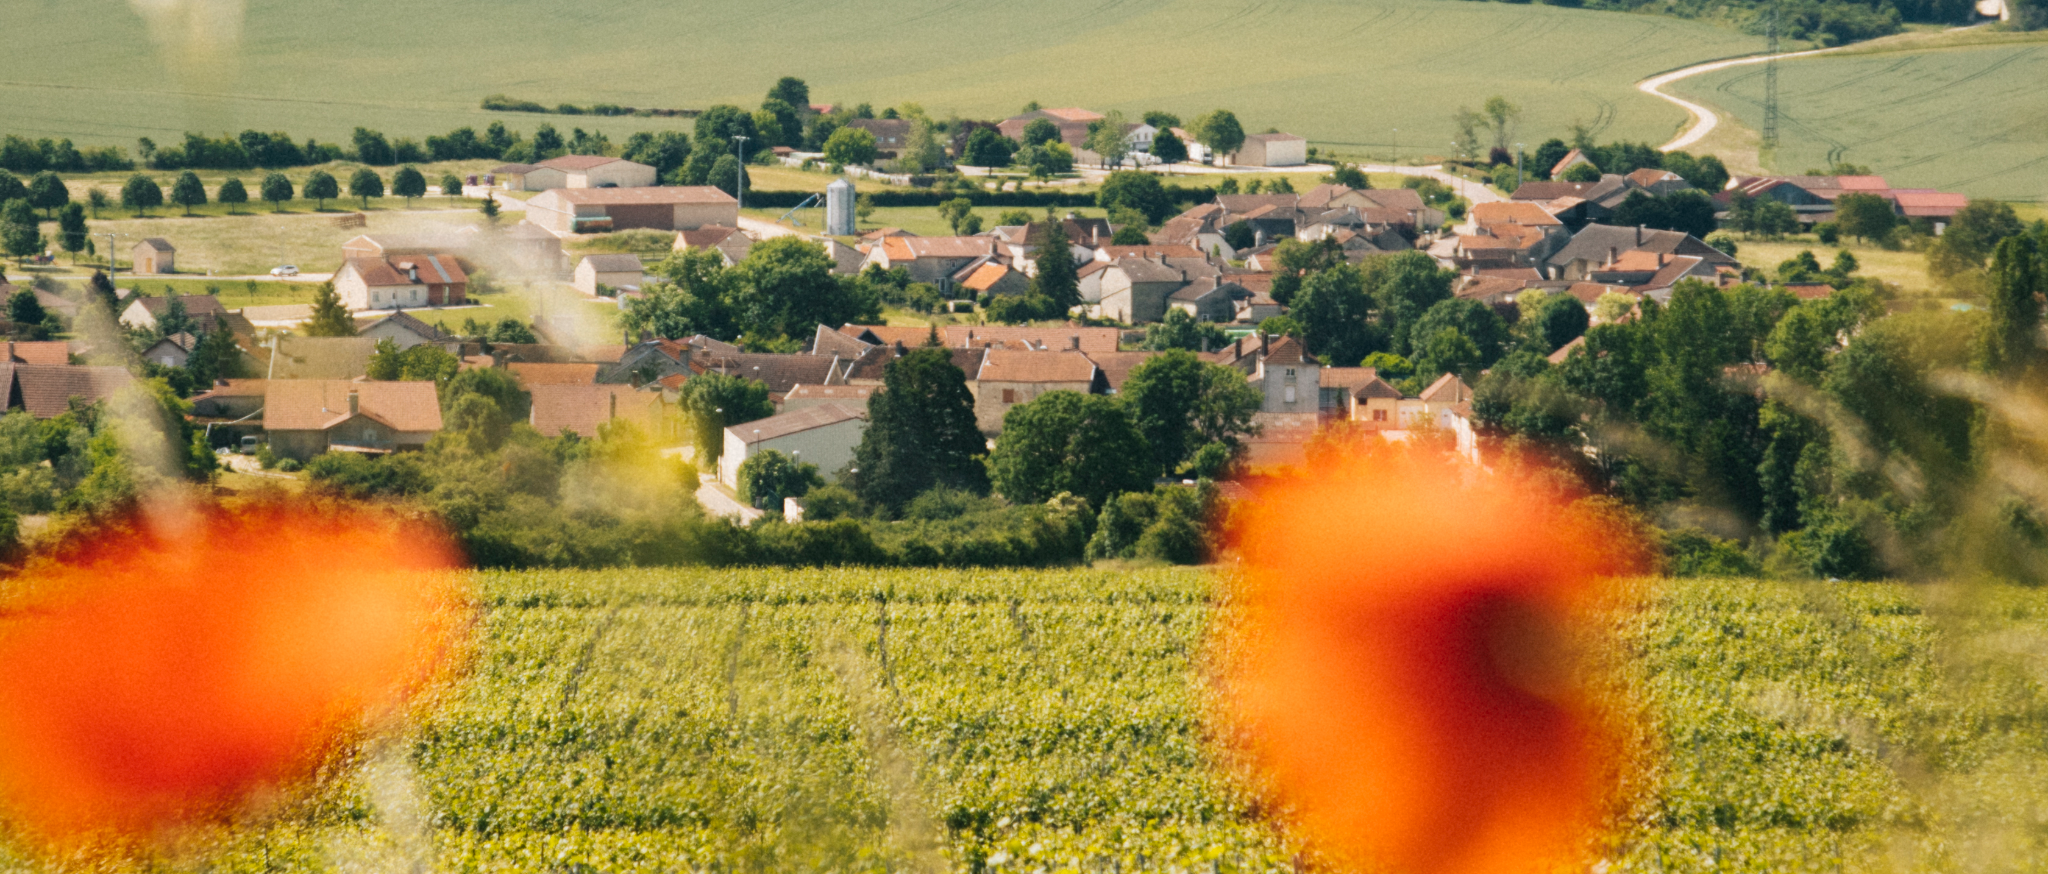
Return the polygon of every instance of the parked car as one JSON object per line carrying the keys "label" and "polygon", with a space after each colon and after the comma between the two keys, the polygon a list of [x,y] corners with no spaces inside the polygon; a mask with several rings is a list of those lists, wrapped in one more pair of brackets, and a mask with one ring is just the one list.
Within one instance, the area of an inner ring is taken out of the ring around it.
{"label": "parked car", "polygon": [[239,449],[240,454],[253,454],[257,451],[258,443],[258,438],[254,436],[243,436],[240,441]]}
{"label": "parked car", "polygon": [[295,265],[282,265],[271,269],[270,275],[274,277],[290,277],[299,275],[300,271]]}

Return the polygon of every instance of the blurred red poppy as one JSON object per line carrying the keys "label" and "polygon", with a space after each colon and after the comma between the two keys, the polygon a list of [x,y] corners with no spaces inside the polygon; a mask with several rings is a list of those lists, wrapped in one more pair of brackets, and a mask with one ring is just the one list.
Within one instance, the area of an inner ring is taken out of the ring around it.
{"label": "blurred red poppy", "polygon": [[1620,571],[1616,538],[1629,538],[1499,475],[1384,457],[1357,467],[1267,487],[1242,509],[1236,544],[1244,563],[1241,623],[1229,629],[1222,676],[1230,720],[1263,778],[1302,822],[1312,842],[1342,857],[1371,860],[1401,872],[1495,872],[1536,870],[1575,851],[1608,809],[1623,749],[1575,657],[1600,581]]}
{"label": "blurred red poppy", "polygon": [[30,595],[0,615],[0,805],[27,833],[55,841],[108,832],[133,836],[234,812],[252,795],[306,775],[372,714],[400,705],[446,664],[468,624],[447,573],[458,564],[447,541],[428,529],[375,516],[268,508],[239,516],[204,512],[167,537],[109,538],[88,548],[83,561],[30,574]]}

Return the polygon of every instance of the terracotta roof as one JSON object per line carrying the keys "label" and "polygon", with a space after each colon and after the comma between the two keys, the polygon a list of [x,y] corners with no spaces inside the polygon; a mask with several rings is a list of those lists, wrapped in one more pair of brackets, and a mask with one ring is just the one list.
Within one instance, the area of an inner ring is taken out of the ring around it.
{"label": "terracotta roof", "polygon": [[785,396],[785,402],[793,400],[822,401],[866,402],[881,387],[868,385],[800,385],[792,388]]}
{"label": "terracotta roof", "polygon": [[1092,383],[1098,371],[1094,362],[1081,352],[990,349],[975,379],[982,382],[1066,383]]}
{"label": "terracotta roof", "polygon": [[1557,365],[1565,363],[1574,350],[1582,348],[1587,344],[1585,338],[1583,334],[1560,347],[1545,358],[1550,364]]}
{"label": "terracotta roof", "polygon": [[1162,353],[1146,351],[1110,351],[1084,353],[1099,368],[1112,391],[1120,390],[1132,371],[1145,361]]}
{"label": "terracotta roof", "polygon": [[1314,363],[1307,357],[1304,347],[1297,338],[1290,336],[1283,336],[1276,340],[1270,341],[1266,353],[1265,362],[1270,365],[1275,364],[1283,365],[1287,364]]}
{"label": "terracotta roof", "polygon": [[1445,373],[1419,394],[1420,399],[1427,402],[1463,402],[1472,400],[1471,389],[1454,374]]}
{"label": "terracotta roof", "polygon": [[538,162],[537,166],[566,171],[581,171],[622,161],[624,159],[594,155],[564,155]]}
{"label": "terracotta roof", "polygon": [[20,364],[0,364],[7,373],[5,378],[12,384],[8,406],[18,404],[37,419],[53,418],[68,411],[70,398],[76,397],[89,402],[105,400],[135,381],[133,376],[123,367]]}
{"label": "terracotta roof", "polygon": [[[1113,266],[1111,262],[1099,260],[1089,260],[1077,268],[1077,278],[1083,278],[1108,269]],[[1180,248],[1178,247],[1166,247],[1170,248]]]}
{"label": "terracotta roof", "polygon": [[1358,385],[1352,395],[1360,400],[1383,399],[1392,399],[1397,400],[1402,397],[1400,391],[1378,376],[1374,368],[1374,374],[1372,378]]}
{"label": "terracotta roof", "polygon": [[345,263],[358,274],[368,287],[406,286],[424,284],[464,284],[469,280],[455,258],[449,255],[393,255],[380,258],[347,258]]}
{"label": "terracotta roof", "polygon": [[1790,284],[1783,286],[1784,290],[1803,300],[1814,300],[1827,298],[1835,292],[1834,286],[1826,284]]}
{"label": "terracotta roof", "polygon": [[621,273],[628,272],[638,274],[643,271],[643,264],[639,256],[628,254],[591,254],[584,257],[581,263],[588,264],[596,273]]}
{"label": "terracotta roof", "polygon": [[551,189],[533,198],[529,204],[552,198],[568,204],[583,205],[678,204],[737,204],[737,200],[716,187],[708,186],[654,186],[648,187],[577,188]]}
{"label": "terracotta roof", "polygon": [[1673,181],[1680,182],[1685,182],[1684,178],[1667,170],[1651,168],[1642,168],[1626,175],[1626,179],[1638,186],[1647,188],[1660,183]]}
{"label": "terracotta roof", "polygon": [[1117,350],[1121,332],[1117,328],[1065,326],[1043,327],[1015,326],[974,326],[950,325],[941,330],[945,344],[954,347],[987,346],[1015,349],[1075,350],[1086,353]]}
{"label": "terracotta roof", "polygon": [[837,403],[825,403],[753,421],[727,426],[725,430],[739,438],[743,444],[749,445],[851,420],[867,418],[865,410],[857,405]]}
{"label": "terracotta roof", "polygon": [[1507,201],[1474,204],[1470,213],[1475,223],[1483,226],[1501,223],[1536,227],[1561,226],[1562,222],[1534,202],[1524,201]]}
{"label": "terracotta roof", "polygon": [[990,262],[981,265],[960,284],[964,287],[979,292],[986,293],[997,283],[1013,272],[1007,267],[1001,264]]}
{"label": "terracotta roof", "polygon": [[228,379],[216,383],[209,391],[193,396],[192,401],[208,398],[241,397],[260,397],[266,395],[268,380],[263,379]]}
{"label": "terracotta roof", "polygon": [[1326,388],[1344,388],[1348,390],[1354,390],[1379,380],[1376,368],[1358,367],[1322,367],[1319,372],[1319,386]]}
{"label": "terracotta roof", "polygon": [[515,362],[505,366],[524,386],[576,384],[595,384],[600,365],[593,363],[541,363]]}
{"label": "terracotta roof", "polygon": [[1526,181],[1511,194],[1511,199],[1518,201],[1551,201],[1565,197],[1581,197],[1593,187],[1595,183],[1583,183],[1556,181]]}
{"label": "terracotta roof", "polygon": [[995,240],[986,237],[911,237],[886,237],[882,241],[887,258],[892,261],[904,261],[922,258],[960,259],[973,258],[993,254],[995,249]]}
{"label": "terracotta roof", "polygon": [[1098,248],[1097,262],[1112,262],[1125,257],[1150,258],[1161,256],[1184,258],[1203,258],[1205,253],[1191,246],[1183,245],[1164,245],[1118,246],[1111,245]]}
{"label": "terracotta roof", "polygon": [[298,431],[325,430],[351,419],[349,396],[355,394],[359,413],[401,432],[427,432],[441,430],[442,418],[435,386],[431,381],[386,382],[321,379],[272,379],[265,383],[264,426],[267,431]]}
{"label": "terracotta roof", "polygon": [[69,365],[69,343],[65,341],[8,341],[11,362],[16,363],[55,366]]}
{"label": "terracotta roof", "polygon": [[1077,107],[1069,107],[1067,108],[1053,108],[1040,110],[1045,114],[1053,117],[1075,122],[1090,122],[1102,120],[1107,117],[1103,114]]}
{"label": "terracotta roof", "polygon": [[1968,204],[1967,195],[1934,191],[1908,190],[1897,190],[1892,193],[1903,214],[1909,217],[1950,217]]}
{"label": "terracotta roof", "polygon": [[565,430],[586,438],[598,437],[598,427],[616,419],[629,421],[648,431],[654,423],[660,403],[658,393],[641,392],[630,386],[615,384],[544,384],[531,386],[530,425],[546,436],[558,436]]}
{"label": "terracotta roof", "polygon": [[1602,296],[1609,293],[1620,293],[1635,296],[1634,292],[1624,286],[1619,286],[1588,282],[1577,282],[1568,287],[1565,292],[1585,304],[1590,305],[1596,302]]}

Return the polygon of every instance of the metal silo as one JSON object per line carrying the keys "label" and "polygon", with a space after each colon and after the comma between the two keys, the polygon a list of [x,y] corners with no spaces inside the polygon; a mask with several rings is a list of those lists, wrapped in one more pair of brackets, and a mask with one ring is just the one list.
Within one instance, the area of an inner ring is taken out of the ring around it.
{"label": "metal silo", "polygon": [[827,186],[826,221],[826,234],[834,236],[849,236],[857,234],[855,205],[856,194],[854,185],[842,177]]}

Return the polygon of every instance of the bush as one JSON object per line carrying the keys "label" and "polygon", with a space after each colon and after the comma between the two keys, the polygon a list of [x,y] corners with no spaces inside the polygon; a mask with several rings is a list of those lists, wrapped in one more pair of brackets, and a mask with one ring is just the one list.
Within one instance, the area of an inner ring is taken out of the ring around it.
{"label": "bush", "polygon": [[1664,533],[1662,544],[1670,575],[1680,577],[1755,577],[1761,574],[1761,567],[1741,546],[1733,541],[1717,538],[1694,527]]}
{"label": "bush", "polygon": [[1815,224],[1813,229],[1819,242],[1825,245],[1837,245],[1840,236],[1839,225],[1835,222],[1829,221]]}

